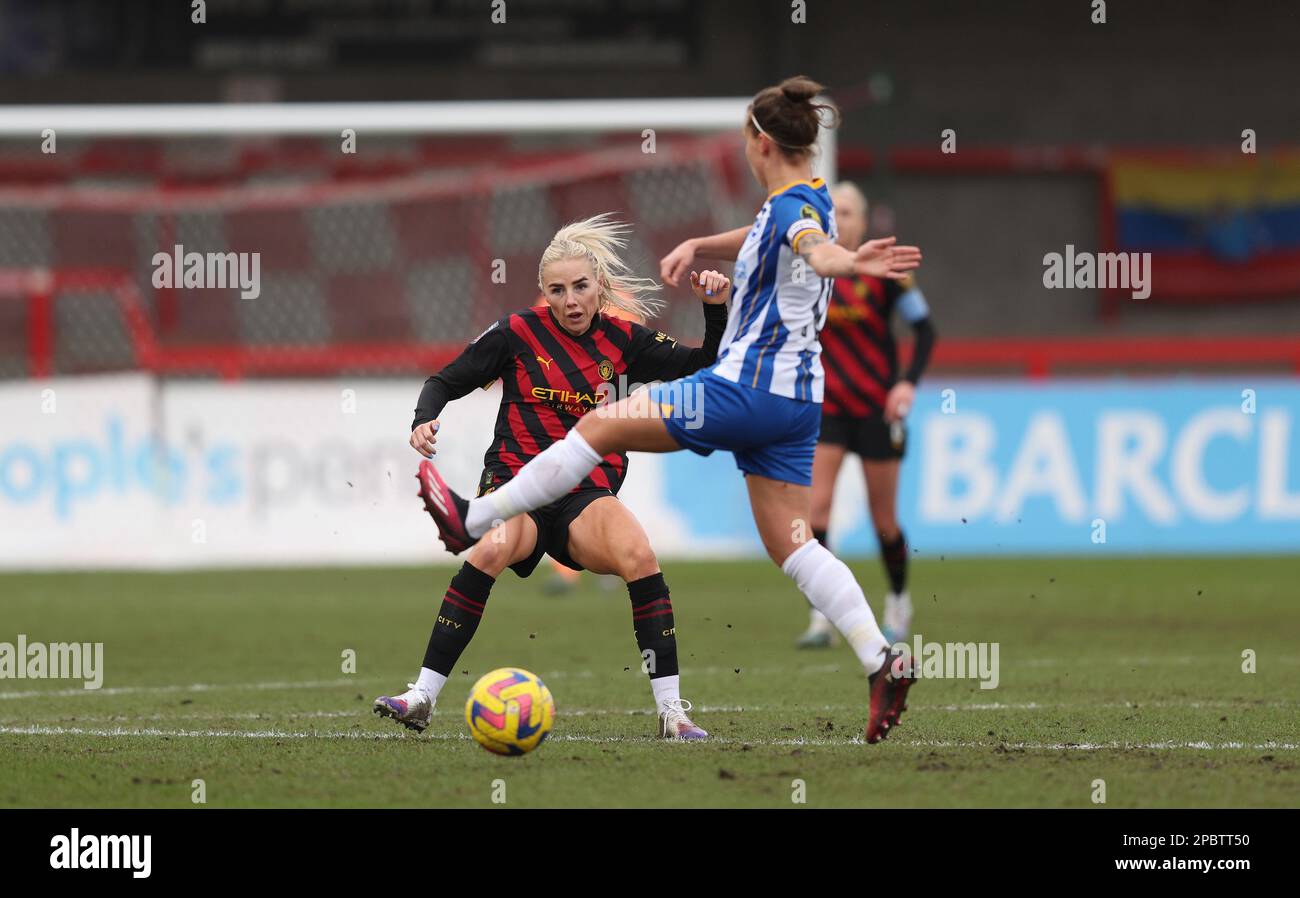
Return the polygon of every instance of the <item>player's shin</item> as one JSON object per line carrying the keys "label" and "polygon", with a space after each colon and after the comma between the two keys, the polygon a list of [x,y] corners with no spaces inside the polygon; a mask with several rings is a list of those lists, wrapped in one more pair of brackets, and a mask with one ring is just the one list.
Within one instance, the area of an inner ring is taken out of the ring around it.
{"label": "player's shin", "polygon": [[471,500],[465,524],[471,536],[478,538],[488,531],[495,520],[509,520],[519,514],[534,510],[559,499],[579,484],[602,459],[575,428],[565,438],[554,443],[527,463],[509,482],[485,495]]}
{"label": "player's shin", "polygon": [[[815,607],[810,608],[809,625],[808,629],[800,640],[801,645],[807,646],[829,644],[833,628],[829,620]],[[827,531],[814,528],[813,532],[814,538],[829,550]]]}
{"label": "player's shin", "polygon": [[913,614],[911,601],[906,588],[908,557],[908,547],[904,533],[899,529],[893,539],[887,539],[883,533],[878,533],[882,559],[890,585],[890,590],[886,596],[883,618],[885,637],[893,644],[907,639],[910,634]]}
{"label": "player's shin", "polygon": [[891,592],[895,594],[902,594],[906,589],[906,583],[908,560],[908,548],[904,532],[900,529],[893,540],[886,539],[882,532],[877,534],[883,564],[890,584]]}
{"label": "player's shin", "polygon": [[814,608],[826,616],[851,646],[868,674],[874,673],[884,662],[887,643],[859,585],[848,567],[815,539],[806,543],[789,556],[782,565],[783,571],[792,578]]}
{"label": "player's shin", "polygon": [[453,578],[445,595],[429,639],[422,668],[415,687],[426,693],[431,700],[435,700],[476,631],[495,579],[479,570],[467,561]]}
{"label": "player's shin", "polygon": [[628,582],[635,636],[642,659],[642,670],[649,676],[657,707],[667,700],[679,699],[679,673],[674,616],[669,591],[662,572]]}
{"label": "player's shin", "polygon": [[642,668],[649,676],[658,715],[660,736],[677,740],[698,740],[707,738],[708,733],[693,723],[687,715],[691,705],[681,698],[675,624],[669,591],[661,572],[628,583],[635,634],[642,659]]}

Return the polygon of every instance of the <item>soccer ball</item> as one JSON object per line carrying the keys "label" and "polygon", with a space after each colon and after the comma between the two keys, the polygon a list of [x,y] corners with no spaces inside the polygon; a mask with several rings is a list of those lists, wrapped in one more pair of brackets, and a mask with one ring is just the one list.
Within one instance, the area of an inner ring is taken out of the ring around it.
{"label": "soccer ball", "polygon": [[483,676],[474,684],[466,704],[466,721],[473,738],[487,750],[500,755],[520,755],[530,752],[543,742],[551,730],[554,721],[555,707],[550,691],[538,677],[527,671],[516,668],[500,668]]}

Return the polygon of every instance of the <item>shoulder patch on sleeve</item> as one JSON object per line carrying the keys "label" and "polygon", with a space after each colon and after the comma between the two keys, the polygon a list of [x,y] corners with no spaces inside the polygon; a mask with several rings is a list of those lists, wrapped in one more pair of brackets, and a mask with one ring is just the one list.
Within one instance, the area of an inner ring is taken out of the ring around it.
{"label": "shoulder patch on sleeve", "polygon": [[482,332],[472,340],[470,341],[470,345],[476,344],[480,339],[499,326],[501,322],[497,319]]}
{"label": "shoulder patch on sleeve", "polygon": [[799,210],[799,215],[800,219],[811,219],[821,227],[822,222],[822,218],[820,214],[813,205],[809,203],[804,203]]}

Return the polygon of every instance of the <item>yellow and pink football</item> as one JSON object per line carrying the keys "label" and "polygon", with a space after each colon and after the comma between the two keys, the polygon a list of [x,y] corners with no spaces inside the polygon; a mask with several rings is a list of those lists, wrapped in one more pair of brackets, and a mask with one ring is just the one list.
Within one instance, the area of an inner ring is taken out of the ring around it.
{"label": "yellow and pink football", "polygon": [[471,735],[484,748],[496,754],[512,756],[526,754],[541,745],[554,725],[555,707],[550,691],[536,675],[518,668],[500,668],[483,676],[474,684],[466,704],[466,719]]}

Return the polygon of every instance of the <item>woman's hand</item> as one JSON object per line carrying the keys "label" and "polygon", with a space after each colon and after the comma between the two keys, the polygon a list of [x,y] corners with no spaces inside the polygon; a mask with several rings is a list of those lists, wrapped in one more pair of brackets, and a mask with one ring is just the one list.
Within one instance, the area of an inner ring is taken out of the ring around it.
{"label": "woman's hand", "polygon": [[706,304],[725,304],[730,296],[731,282],[726,276],[714,270],[707,270],[701,273],[690,272],[690,284],[697,297]]}
{"label": "woman's hand", "polygon": [[868,241],[862,244],[855,253],[853,265],[856,274],[881,278],[898,279],[905,277],[909,272],[919,267],[922,257],[920,249],[914,246],[896,246],[896,237],[888,237]]}
{"label": "woman's hand", "polygon": [[428,459],[437,453],[435,447],[436,435],[440,426],[439,421],[435,420],[418,425],[411,433],[409,442],[412,448]]}
{"label": "woman's hand", "polygon": [[681,278],[687,271],[695,259],[696,251],[696,242],[693,238],[682,242],[660,261],[660,271],[661,279],[672,287],[679,286]]}
{"label": "woman's hand", "polygon": [[891,424],[906,417],[913,405],[915,394],[915,388],[913,384],[904,380],[897,383],[889,392],[887,396],[884,411],[885,421]]}

